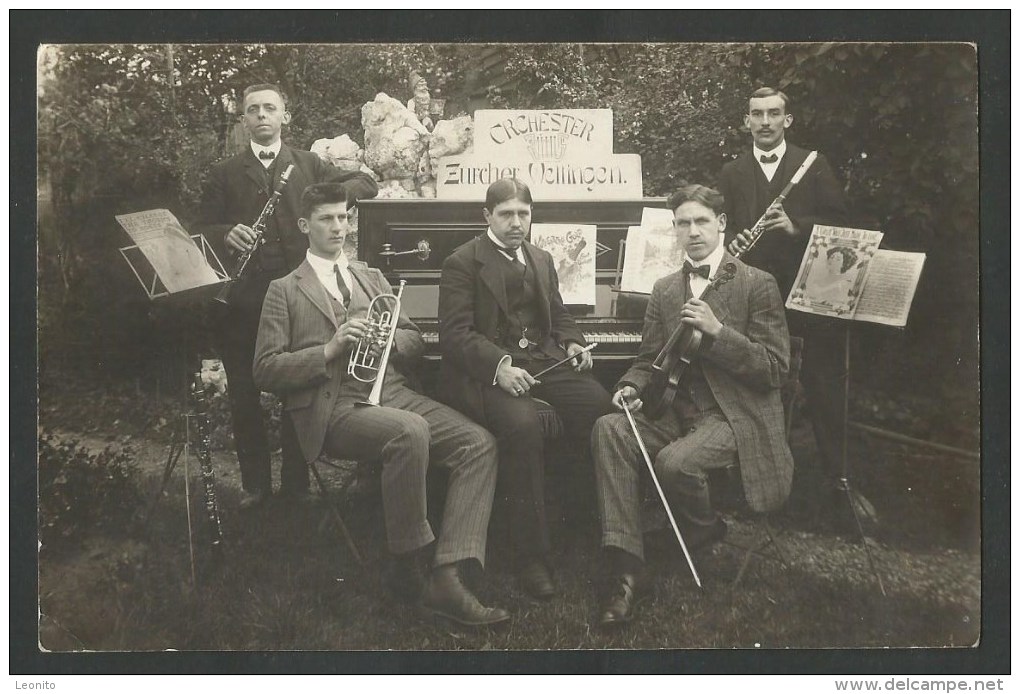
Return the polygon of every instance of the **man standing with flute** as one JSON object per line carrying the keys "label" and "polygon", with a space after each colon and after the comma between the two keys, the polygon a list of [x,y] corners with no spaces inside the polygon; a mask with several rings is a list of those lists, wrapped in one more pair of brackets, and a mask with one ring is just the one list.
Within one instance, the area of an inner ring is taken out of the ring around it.
{"label": "man standing with flute", "polygon": [[[701,185],[688,185],[674,193],[667,202],[674,213],[674,228],[686,250],[682,269],[657,281],[649,300],[638,358],[617,385],[612,404],[633,414],[635,427],[631,427],[626,412],[600,417],[591,435],[602,524],[602,540],[613,582],[599,616],[600,625],[611,627],[630,622],[644,587],[644,548],[641,523],[642,442],[689,551],[722,539],[727,529],[710,504],[706,471],[738,464],[745,496],[752,510],[763,512],[778,508],[789,494],[794,464],[786,442],[780,386],[789,366],[789,342],[783,305],[774,278],[746,265],[725,251],[720,241],[727,222],[719,192]],[[702,343],[679,381],[676,398],[657,420],[644,415],[641,400],[653,378],[653,364],[669,338],[682,325],[702,332]]]}
{"label": "man standing with flute", "polygon": [[[775,276],[783,300],[790,294],[814,225],[846,225],[849,217],[844,193],[824,155],[819,154],[800,180],[778,205],[773,202],[809,156],[809,152],[787,141],[784,135],[793,122],[788,95],[769,87],[762,87],[751,94],[744,122],[752,137],[753,147],[724,166],[720,174],[719,189],[725,198],[728,227],[733,233],[730,251],[743,250],[752,238],[751,231],[760,218],[763,232],[751,248],[740,259]],[[818,447],[821,471],[833,489],[842,472],[842,443],[845,432],[845,414],[842,407],[845,371],[846,327],[829,320],[794,310],[788,314],[790,334],[804,338],[800,378],[805,393]]]}

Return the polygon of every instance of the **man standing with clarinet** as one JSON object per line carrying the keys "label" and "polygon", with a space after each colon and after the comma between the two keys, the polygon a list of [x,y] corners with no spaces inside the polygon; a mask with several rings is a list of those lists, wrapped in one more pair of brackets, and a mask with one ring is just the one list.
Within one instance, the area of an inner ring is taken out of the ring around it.
{"label": "man standing with clarinet", "polygon": [[[281,130],[290,120],[285,97],[278,86],[258,83],[243,90],[243,120],[251,140],[245,150],[215,165],[205,182],[199,220],[200,231],[218,251],[236,256],[248,252],[254,253],[244,272],[229,292],[228,305],[214,307],[215,339],[228,379],[234,442],[241,470],[243,490],[242,509],[264,502],[272,492],[270,454],[259,390],[251,379],[254,348],[262,304],[270,281],[285,275],[303,261],[308,247],[307,237],[298,231],[300,193],[310,184],[327,181],[341,182],[351,200],[374,197],[378,189],[372,177],[360,172],[344,172],[323,162],[316,154],[287,146],[281,142]],[[308,491],[308,472],[288,416],[281,421],[283,464],[281,472],[281,493],[299,495]],[[252,227],[289,166],[294,166],[272,214],[266,221],[261,246],[252,248],[257,236]]]}
{"label": "man standing with clarinet", "polygon": [[[785,133],[793,121],[789,99],[783,92],[765,86],[752,93],[744,123],[753,138],[753,148],[724,166],[720,174],[719,187],[725,198],[728,227],[734,234],[729,250],[740,252],[756,237],[752,232],[758,220],[761,234],[740,260],[774,275],[784,299],[789,295],[814,225],[846,225],[849,217],[844,193],[824,155],[820,154],[780,204],[773,204],[809,156],[809,152],[786,141]],[[833,489],[842,474],[842,443],[845,432],[845,416],[843,409],[845,327],[826,319],[793,310],[788,316],[790,334],[804,339],[800,378],[805,393],[819,451],[821,471]]]}

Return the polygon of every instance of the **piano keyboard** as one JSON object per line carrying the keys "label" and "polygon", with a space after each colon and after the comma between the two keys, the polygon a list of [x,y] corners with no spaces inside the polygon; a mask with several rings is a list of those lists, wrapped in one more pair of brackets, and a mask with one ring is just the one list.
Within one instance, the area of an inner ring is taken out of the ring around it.
{"label": "piano keyboard", "polygon": [[[600,347],[604,345],[624,345],[626,344],[639,345],[641,341],[641,334],[637,332],[583,332],[585,338],[589,343],[598,342]],[[424,343],[428,346],[435,346],[439,344],[439,332],[421,332]],[[593,352],[593,356],[596,355],[598,348]]]}

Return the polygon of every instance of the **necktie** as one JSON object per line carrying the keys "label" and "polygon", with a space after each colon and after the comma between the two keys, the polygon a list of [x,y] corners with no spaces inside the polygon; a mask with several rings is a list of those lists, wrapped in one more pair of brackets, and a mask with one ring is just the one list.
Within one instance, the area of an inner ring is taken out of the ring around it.
{"label": "necktie", "polygon": [[514,269],[522,274],[526,271],[526,266],[519,258],[516,252],[508,249],[499,248],[500,252],[511,262]]}
{"label": "necktie", "polygon": [[770,155],[760,154],[760,162],[765,164],[769,164],[774,163],[778,161],[778,155],[774,153]]}
{"label": "necktie", "polygon": [[685,276],[688,276],[694,274],[698,275],[707,280],[709,278],[710,270],[710,265],[706,264],[697,266],[693,266],[690,262],[685,260],[683,264],[682,270]]}
{"label": "necktie", "polygon": [[275,157],[275,152],[268,150],[263,150],[259,152],[259,158],[263,160],[273,160]]}
{"label": "necktie", "polygon": [[343,302],[345,306],[349,305],[351,297],[350,291],[343,279],[340,269],[338,264],[334,264],[334,272],[338,288],[343,298]]}

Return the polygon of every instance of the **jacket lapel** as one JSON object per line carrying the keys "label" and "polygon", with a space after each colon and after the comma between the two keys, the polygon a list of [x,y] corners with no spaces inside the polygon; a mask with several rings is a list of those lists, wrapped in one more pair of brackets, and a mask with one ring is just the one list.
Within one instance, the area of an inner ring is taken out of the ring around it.
{"label": "jacket lapel", "polygon": [[501,259],[490,241],[485,236],[477,237],[475,255],[476,261],[482,265],[479,271],[480,277],[495,299],[497,304],[505,314],[509,315],[509,310],[505,284],[498,263],[506,261]]}
{"label": "jacket lapel", "polygon": [[725,252],[713,280],[717,280],[728,273],[728,266],[732,264],[732,273],[730,278],[718,283],[712,291],[707,292],[704,298],[706,303],[710,306],[714,314],[719,321],[725,324],[730,315],[729,304],[729,298],[733,283],[737,280],[735,259],[730,253]]}
{"label": "jacket lapel", "polygon": [[[756,210],[756,199],[757,183],[756,179],[759,169],[752,150],[743,154],[739,160],[740,184],[736,189],[743,193],[740,203],[743,208],[743,218],[747,220],[748,229],[757,221]],[[740,229],[734,229],[732,233],[739,233]]]}
{"label": "jacket lapel", "polygon": [[526,241],[522,245],[527,262],[530,263],[535,276],[540,299],[539,305],[543,318],[543,324],[547,330],[551,327],[550,304],[550,289],[548,279],[550,275],[550,268],[545,255],[538,252],[537,247]]}
{"label": "jacket lapel", "polygon": [[245,174],[255,185],[258,191],[267,196],[269,194],[266,188],[266,182],[265,169],[259,160],[251,150],[250,144],[247,144],[244,158],[244,162]]}
{"label": "jacket lapel", "polygon": [[330,322],[335,328],[339,327],[337,318],[329,304],[328,297],[325,290],[308,261],[304,260],[295,273],[299,288],[305,295]]}
{"label": "jacket lapel", "polygon": [[664,321],[667,337],[673,333],[680,324],[682,309],[688,298],[687,284],[681,271],[674,274],[674,278],[666,288],[663,299]]}
{"label": "jacket lapel", "polygon": [[[280,179],[283,173],[289,165],[296,164],[292,151],[288,146],[282,145],[274,167],[274,179],[271,184],[273,191],[280,186]],[[289,200],[288,196],[282,196],[279,203],[282,207],[289,205]],[[294,219],[301,215],[293,214]]]}

